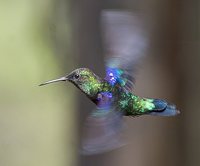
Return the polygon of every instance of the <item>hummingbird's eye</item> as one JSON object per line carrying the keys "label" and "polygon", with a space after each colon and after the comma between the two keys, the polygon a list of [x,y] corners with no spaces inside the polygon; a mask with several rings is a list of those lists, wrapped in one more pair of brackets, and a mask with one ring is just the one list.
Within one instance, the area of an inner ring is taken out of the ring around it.
{"label": "hummingbird's eye", "polygon": [[78,79],[80,77],[79,74],[75,74],[74,77],[76,79]]}

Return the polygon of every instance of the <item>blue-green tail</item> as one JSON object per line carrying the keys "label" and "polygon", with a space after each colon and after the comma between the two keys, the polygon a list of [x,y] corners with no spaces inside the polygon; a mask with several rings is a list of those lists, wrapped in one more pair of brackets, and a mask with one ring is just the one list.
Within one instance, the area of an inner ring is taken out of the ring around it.
{"label": "blue-green tail", "polygon": [[155,99],[154,98],[153,103],[155,106],[156,107],[152,110],[153,111],[149,113],[150,115],[161,116],[174,116],[180,113],[180,111],[176,109],[176,106],[172,104],[167,103],[165,100]]}

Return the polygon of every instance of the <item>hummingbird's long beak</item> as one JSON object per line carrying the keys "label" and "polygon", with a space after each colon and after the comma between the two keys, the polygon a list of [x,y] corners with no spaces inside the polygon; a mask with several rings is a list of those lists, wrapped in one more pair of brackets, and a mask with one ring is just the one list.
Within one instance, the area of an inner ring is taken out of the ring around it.
{"label": "hummingbird's long beak", "polygon": [[62,81],[67,81],[68,79],[68,77],[66,76],[64,77],[62,77],[58,79],[48,81],[39,85],[40,86],[47,85],[48,84],[57,82]]}

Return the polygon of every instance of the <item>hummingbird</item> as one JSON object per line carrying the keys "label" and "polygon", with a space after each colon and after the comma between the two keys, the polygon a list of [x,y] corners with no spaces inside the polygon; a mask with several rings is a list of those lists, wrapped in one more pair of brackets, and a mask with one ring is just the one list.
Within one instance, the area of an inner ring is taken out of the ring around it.
{"label": "hummingbird", "polygon": [[138,61],[143,55],[147,46],[147,38],[141,22],[140,23],[141,18],[131,12],[114,10],[107,10],[102,12],[102,22],[104,35],[106,55],[105,61],[106,70],[105,77],[101,78],[88,68],[78,68],[65,76],[40,84],[40,86],[46,85],[51,83],[68,81],[75,85],[80,90],[96,105],[96,109],[91,112],[85,121],[84,128],[85,137],[82,144],[82,152],[85,154],[96,154],[115,149],[123,145],[119,137],[120,133],[123,128],[123,116],[135,117],[144,115],[161,116],[174,116],[180,113],[174,104],[171,104],[165,100],[161,99],[147,98],[141,97],[135,94],[132,89],[133,89],[135,82],[135,66],[137,66]]}

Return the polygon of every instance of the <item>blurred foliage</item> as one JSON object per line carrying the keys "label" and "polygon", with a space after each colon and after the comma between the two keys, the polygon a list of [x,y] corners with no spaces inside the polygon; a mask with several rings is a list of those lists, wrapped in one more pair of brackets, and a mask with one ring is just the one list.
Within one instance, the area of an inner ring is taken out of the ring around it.
{"label": "blurred foliage", "polygon": [[[43,81],[59,76],[66,73],[61,72],[59,58],[55,56],[52,38],[50,34],[52,33],[51,27],[51,23],[54,12],[54,8],[55,2],[50,0],[44,1],[23,0],[9,1],[0,0],[0,18],[1,22],[0,29],[0,55],[1,59],[0,64],[1,68],[0,73],[0,126],[0,165],[5,166],[41,166],[46,165],[51,166],[74,165],[75,157],[76,144],[74,128],[75,126],[74,109],[74,94],[70,88],[66,90],[63,84],[46,87],[38,87],[37,85]],[[66,63],[71,63],[70,57],[65,57],[67,59]]]}

